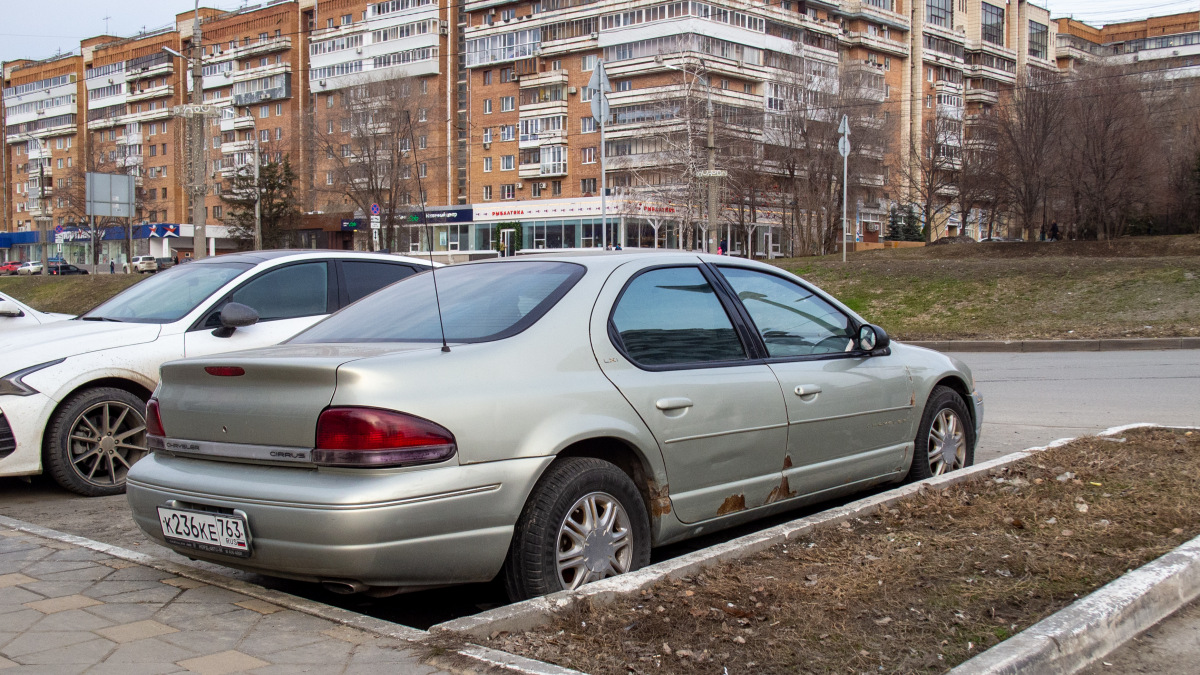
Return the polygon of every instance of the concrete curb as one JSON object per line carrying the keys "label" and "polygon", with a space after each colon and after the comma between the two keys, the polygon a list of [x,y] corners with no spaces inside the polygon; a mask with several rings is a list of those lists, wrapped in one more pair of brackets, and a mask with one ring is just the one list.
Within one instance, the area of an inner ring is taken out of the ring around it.
{"label": "concrete curb", "polygon": [[906,344],[928,348],[943,352],[1027,352],[1124,351],[1155,350],[1200,349],[1200,337],[1177,337],[1171,338],[1088,339],[1048,340],[1020,340],[1006,341],[1002,340],[898,341]]}
{"label": "concrete curb", "polygon": [[1022,673],[1076,673],[1200,596],[1200,536],[1159,558],[1120,577],[1069,606],[949,671],[950,675],[1016,675]]}
{"label": "concrete curb", "polygon": [[[1006,467],[1039,451],[1062,445],[1076,439],[1064,437],[1045,446],[1031,448],[970,467],[964,470],[903,486],[832,509],[795,520],[649,566],[634,572],[592,583],[575,591],[566,591],[497,608],[474,615],[434,625],[429,628],[431,633],[456,632],[484,640],[494,631],[520,632],[547,623],[552,614],[582,602],[597,606],[610,604],[620,597],[636,593],[665,579],[688,576],[725,561],[743,558],[808,533],[817,527],[834,525],[848,519],[866,515],[926,489],[941,489]],[[1097,434],[1101,436],[1114,435],[1130,429],[1160,426],[1146,423],[1113,427]]]}
{"label": "concrete curb", "polygon": [[[429,632],[386,621],[240,580],[229,578],[213,572],[165,560],[143,553],[69,534],[0,515],[0,525],[48,539],[91,550],[171,574],[191,579],[343,625],[384,637],[404,640],[422,646],[431,636]],[[465,657],[483,668],[497,668],[522,675],[582,675],[577,671],[484,647],[469,644],[455,651],[458,655]],[[439,667],[465,673],[477,673],[474,669],[464,670],[436,658]]]}

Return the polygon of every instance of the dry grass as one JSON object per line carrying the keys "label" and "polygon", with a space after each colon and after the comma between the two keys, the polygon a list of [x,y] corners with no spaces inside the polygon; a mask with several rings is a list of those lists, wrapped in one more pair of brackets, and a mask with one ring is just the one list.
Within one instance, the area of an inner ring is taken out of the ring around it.
{"label": "dry grass", "polygon": [[112,296],[147,277],[135,274],[99,274],[95,275],[56,277],[28,276],[14,276],[0,277],[0,290],[37,309],[48,312],[57,312],[76,315],[86,312]]}
{"label": "dry grass", "polygon": [[636,597],[603,607],[571,610],[543,629],[516,635],[500,634],[484,644],[592,673],[705,673],[942,672],[1032,624],[1131,569],[1154,559],[1200,532],[1200,434],[1155,430],[1129,432],[1123,441],[1088,438],[1042,453],[994,475],[940,491],[929,490],[875,516],[816,531],[810,536],[741,561],[725,564],[692,578],[665,582]]}
{"label": "dry grass", "polygon": [[919,340],[962,339],[1036,339],[1200,336],[1200,236],[1135,238],[1109,242],[1084,242],[963,244],[854,253],[847,264],[832,258],[783,260],[777,264],[812,281],[900,339]]}

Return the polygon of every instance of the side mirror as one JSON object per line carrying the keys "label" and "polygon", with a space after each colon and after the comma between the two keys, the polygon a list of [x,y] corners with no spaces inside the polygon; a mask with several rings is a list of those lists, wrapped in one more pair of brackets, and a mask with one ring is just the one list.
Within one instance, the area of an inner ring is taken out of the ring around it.
{"label": "side mirror", "polygon": [[888,348],[890,344],[890,339],[886,332],[881,327],[870,324],[864,324],[859,330],[857,344],[858,348],[862,351],[869,352],[881,351]]}
{"label": "side mirror", "polygon": [[226,338],[231,337],[237,328],[253,325],[259,320],[259,315],[256,310],[246,305],[234,302],[230,302],[223,307],[219,315],[221,327],[216,329],[212,333],[215,337]]}
{"label": "side mirror", "polygon": [[0,300],[0,317],[6,317],[15,318],[24,316],[24,312],[14,303],[8,300]]}

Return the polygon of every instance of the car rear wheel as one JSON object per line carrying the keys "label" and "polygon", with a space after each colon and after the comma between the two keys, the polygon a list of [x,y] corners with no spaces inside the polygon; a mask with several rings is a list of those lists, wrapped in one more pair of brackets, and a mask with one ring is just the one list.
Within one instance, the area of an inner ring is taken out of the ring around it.
{"label": "car rear wheel", "polygon": [[650,554],[649,523],[645,505],[633,481],[615,465],[595,458],[565,458],[554,463],[539,480],[528,500],[516,525],[503,574],[508,596],[515,601],[579,587],[589,582],[635,570],[649,563]]}
{"label": "car rear wheel", "polygon": [[960,469],[972,465],[975,442],[974,429],[964,401],[958,393],[947,387],[938,386],[933,390],[925,409],[915,442],[914,457],[907,480],[916,481]]}
{"label": "car rear wheel", "polygon": [[146,454],[145,402],[137,396],[124,390],[108,387],[82,390],[71,396],[52,418],[47,430],[45,465],[61,487],[85,496],[99,496],[119,494],[125,491],[125,481],[129,468]]}

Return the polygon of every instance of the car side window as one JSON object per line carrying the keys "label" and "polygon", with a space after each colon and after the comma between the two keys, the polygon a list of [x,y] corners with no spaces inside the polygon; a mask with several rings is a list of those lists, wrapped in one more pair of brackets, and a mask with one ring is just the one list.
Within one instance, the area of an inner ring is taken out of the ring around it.
{"label": "car side window", "polygon": [[357,261],[343,261],[342,265],[344,285],[344,289],[347,295],[347,304],[352,303],[382,288],[416,273],[414,268],[407,265],[379,262]]}
{"label": "car side window", "polygon": [[273,270],[253,279],[234,291],[231,300],[248,306],[256,310],[263,321],[327,314],[328,294],[328,262],[312,262],[286,266]]}
{"label": "car side window", "polygon": [[724,266],[719,269],[732,287],[750,315],[767,348],[769,356],[773,358],[827,354],[850,351],[853,343],[853,326],[849,317],[805,287],[780,277],[752,270]]}
{"label": "car side window", "polygon": [[624,290],[612,314],[612,324],[626,352],[636,363],[647,365],[697,364],[747,359],[746,351],[738,337],[730,319],[711,285],[696,267],[656,268],[635,277]]}

